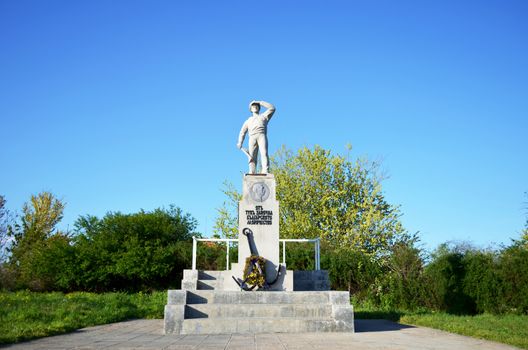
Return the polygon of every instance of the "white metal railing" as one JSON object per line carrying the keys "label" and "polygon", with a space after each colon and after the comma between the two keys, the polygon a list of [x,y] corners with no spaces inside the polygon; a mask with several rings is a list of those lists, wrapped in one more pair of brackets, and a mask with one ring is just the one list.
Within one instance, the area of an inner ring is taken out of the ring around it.
{"label": "white metal railing", "polygon": [[315,265],[315,270],[320,270],[320,240],[321,239],[318,238],[314,239],[281,239],[278,241],[282,242],[282,263],[285,264],[286,258],[286,242],[295,242],[310,243],[314,243]]}
{"label": "white metal railing", "polygon": [[230,257],[229,256],[229,250],[230,242],[238,242],[238,239],[227,239],[205,238],[197,238],[193,236],[192,267],[193,270],[196,270],[197,245],[198,240],[199,241],[218,242],[226,242],[226,270],[229,270]]}
{"label": "white metal railing", "polygon": [[[197,238],[193,235],[192,265],[192,269],[196,271],[197,246],[197,242],[201,241],[208,242],[226,242],[226,270],[229,270],[230,263],[230,259],[229,250],[231,242],[238,242],[238,239],[232,239],[210,238]],[[320,270],[320,238],[314,239],[281,239],[278,241],[282,243],[282,264],[285,264],[286,260],[286,242],[314,243],[315,270]]]}

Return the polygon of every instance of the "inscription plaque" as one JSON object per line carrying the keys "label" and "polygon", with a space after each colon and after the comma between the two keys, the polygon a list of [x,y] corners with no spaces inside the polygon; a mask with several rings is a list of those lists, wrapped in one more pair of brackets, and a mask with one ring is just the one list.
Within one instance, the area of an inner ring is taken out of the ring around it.
{"label": "inscription plaque", "polygon": [[256,206],[254,210],[245,210],[247,223],[249,225],[272,225],[273,217],[273,210],[264,210],[262,206]]}

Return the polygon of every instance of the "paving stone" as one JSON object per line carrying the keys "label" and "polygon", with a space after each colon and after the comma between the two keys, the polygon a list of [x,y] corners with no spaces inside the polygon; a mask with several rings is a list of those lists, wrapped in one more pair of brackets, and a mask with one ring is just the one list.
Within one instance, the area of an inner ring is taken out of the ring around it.
{"label": "paving stone", "polygon": [[[298,333],[294,334],[276,333],[201,335],[160,335],[160,331],[163,327],[163,320],[135,320],[110,325],[88,328],[68,334],[50,337],[6,346],[1,349],[26,350],[64,350],[69,349],[83,350],[106,349],[118,350],[147,349],[185,350],[212,349],[248,350],[273,349],[289,350],[294,349],[304,350],[317,349],[331,350],[350,349],[397,349],[408,350],[412,349],[435,350],[510,350],[516,348],[502,344],[453,334],[428,328],[406,326],[383,320],[356,320],[357,333]],[[132,339],[125,339],[128,332]]]}

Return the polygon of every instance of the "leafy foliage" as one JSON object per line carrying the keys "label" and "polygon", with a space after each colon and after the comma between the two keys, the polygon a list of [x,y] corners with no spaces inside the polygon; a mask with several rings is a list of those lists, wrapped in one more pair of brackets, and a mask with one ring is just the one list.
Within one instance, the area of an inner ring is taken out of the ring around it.
{"label": "leafy foliage", "polygon": [[70,253],[69,238],[67,234],[56,229],[56,225],[62,219],[65,203],[48,192],[42,192],[35,196],[31,196],[30,201],[24,204],[20,221],[8,227],[9,234],[12,239],[12,245],[9,249],[11,255],[8,267],[16,277],[16,288],[29,288],[33,290],[51,290],[55,285],[58,274],[66,268],[69,262],[67,257]]}
{"label": "leafy foliage", "polygon": [[[288,242],[286,246],[286,252],[287,250],[286,259],[286,265],[288,269],[295,270],[314,270],[315,268],[314,249],[312,244],[299,243],[293,242]],[[325,256],[324,251],[321,256]]]}
{"label": "leafy foliage", "polygon": [[[32,196],[30,202],[24,205],[21,220],[8,227],[9,238],[13,239],[12,256],[9,262],[0,265],[1,288],[10,290],[25,289],[40,291],[58,290],[63,291],[149,291],[171,287],[179,289],[183,269],[191,266],[192,243],[191,239],[196,227],[196,220],[173,205],[168,209],[157,209],[151,212],[142,211],[132,214],[108,213],[102,219],[90,215],[82,216],[76,221],[74,232],[66,234],[54,228],[62,217],[64,204],[50,193],[45,192],[36,196]],[[199,268],[212,270],[225,269],[225,245],[201,244],[198,253]],[[236,247],[231,249],[231,254],[236,257]]]}
{"label": "leafy foliage", "polygon": [[[202,270],[225,270],[227,262],[226,259],[226,244],[217,242],[201,242],[198,244],[197,255],[197,269]],[[233,257],[238,257],[238,248],[237,244],[231,244],[229,250],[230,258],[230,262],[233,262]]]}
{"label": "leafy foliage", "polygon": [[[523,239],[514,241],[511,245],[498,250],[478,249],[466,243],[444,243],[429,256],[417,247],[416,237],[409,240],[403,240],[393,245],[389,254],[382,257],[370,256],[357,251],[342,249],[331,249],[327,246],[322,246],[321,257],[322,269],[328,269],[333,289],[349,290],[354,303],[371,308],[388,311],[399,310],[431,310],[453,314],[473,315],[480,313],[504,314],[505,313],[528,314],[527,302],[528,298],[528,250]],[[306,256],[295,251],[287,261],[295,266],[306,266]]]}
{"label": "leafy foliage", "polygon": [[528,314],[528,247],[523,239],[515,242],[512,246],[505,248],[501,253],[501,257],[498,266],[498,272],[502,290],[500,301],[505,305],[506,311],[511,312]]}
{"label": "leafy foliage", "polygon": [[242,195],[234,188],[233,184],[224,181],[224,187],[223,192],[227,198],[221,208],[217,209],[218,215],[213,228],[216,237],[234,238],[238,238],[238,215],[236,211],[238,207],[238,202],[242,199]]}
{"label": "leafy foliage", "polygon": [[291,238],[311,238],[320,237],[325,243],[337,248],[349,248],[372,254],[388,249],[405,231],[399,220],[399,209],[389,204],[383,196],[378,163],[360,159],[352,162],[341,156],[332,155],[330,151],[315,145],[314,149],[302,148],[295,154],[284,147],[272,157],[273,171],[277,181],[277,196],[280,203],[280,224],[282,237]]}
{"label": "leafy foliage", "polygon": [[370,256],[354,250],[344,249],[331,249],[324,247],[321,254],[321,267],[328,270],[333,289],[342,290],[347,290],[357,298],[362,300],[369,299],[378,291],[375,284],[382,272],[382,268],[378,260]]}
{"label": "leafy foliage", "polygon": [[437,307],[441,310],[456,314],[462,314],[466,313],[474,314],[476,306],[473,299],[465,292],[463,283],[466,276],[466,269],[464,257],[466,252],[455,247],[452,249],[446,244],[439,247],[433,256],[433,260],[427,267],[427,274],[431,277],[430,282],[432,283],[430,291],[431,295],[434,300]]}
{"label": "leafy foliage", "polygon": [[[454,314],[497,313],[511,312],[528,314],[528,218],[522,236],[510,246],[497,251],[477,249],[467,244],[443,244],[428,257],[417,245],[418,236],[407,233],[401,225],[399,208],[388,203],[383,195],[378,163],[362,159],[351,161],[346,157],[334,155],[329,151],[317,146],[312,149],[302,148],[295,153],[282,147],[272,158],[272,170],[277,182],[277,198],[280,203],[280,232],[282,238],[321,238],[321,267],[329,271],[332,288],[350,291],[355,301],[387,310],[396,309],[420,310],[425,308]],[[237,205],[241,195],[232,185],[226,184],[224,192],[228,198],[219,212],[215,232],[225,237],[237,237]],[[310,247],[288,245],[286,260],[289,269],[314,269],[313,252]]]}
{"label": "leafy foliage", "polygon": [[477,312],[481,313],[483,312],[498,313],[506,311],[505,305],[501,299],[503,291],[503,286],[498,271],[499,260],[501,257],[499,253],[492,251],[471,250],[466,252],[464,257],[465,275],[463,282],[463,288],[465,293],[474,300]]}
{"label": "leafy foliage", "polygon": [[427,287],[429,284],[427,277],[424,273],[424,259],[420,250],[415,246],[416,238],[409,241],[400,241],[391,248],[391,253],[384,262],[384,267],[385,273],[381,283],[383,292],[378,294],[380,304],[390,308],[394,308],[410,310],[415,310],[425,306],[427,299]]}
{"label": "leafy foliage", "polygon": [[75,275],[75,284],[77,288],[84,290],[104,291],[119,290],[145,290],[165,288],[179,282],[183,268],[190,265],[191,239],[197,221],[188,214],[183,214],[180,208],[172,206],[168,210],[157,209],[151,212],[141,211],[135,214],[109,213],[101,219],[91,216],[80,217],[75,224],[75,247],[77,251],[77,261],[78,271]]}
{"label": "leafy foliage", "polygon": [[14,287],[14,279],[13,275],[12,270],[8,269],[7,264],[8,259],[9,255],[9,249],[11,245],[11,240],[8,234],[8,229],[10,222],[11,217],[9,212],[5,206],[6,202],[4,196],[0,195],[0,290],[5,289],[10,289]]}
{"label": "leafy foliage", "polygon": [[[505,313],[528,314],[528,220],[520,238],[501,250],[477,249],[468,244],[442,244],[428,259],[417,245],[418,237],[407,234],[396,221],[392,231],[382,231],[380,240],[361,240],[362,234],[341,236],[337,233],[329,235],[322,233],[326,221],[346,225],[331,215],[340,215],[339,206],[333,208],[303,203],[299,198],[312,203],[332,189],[316,183],[317,175],[306,176],[305,180],[319,188],[319,192],[303,195],[304,188],[298,184],[304,175],[294,166],[291,179],[287,170],[282,175],[282,183],[292,184],[279,190],[287,211],[281,222],[295,238],[293,227],[311,227],[322,236],[321,267],[329,271],[332,289],[350,290],[354,302],[384,310],[435,310],[452,314]],[[0,195],[0,219],[4,219],[4,232],[12,242],[10,259],[0,265],[2,289],[115,291],[149,291],[179,286],[183,269],[191,265],[192,237],[196,224],[196,220],[176,207],[132,214],[108,213],[101,219],[88,215],[80,217],[75,224],[74,235],[56,229],[65,204],[50,193],[42,192],[23,205],[22,213],[17,220],[11,220],[5,208],[5,200]],[[220,270],[225,268],[225,245],[208,242],[201,244],[198,250],[200,269]],[[312,246],[289,244],[286,257],[289,269],[315,269]],[[334,169],[328,172],[315,172],[321,177],[332,179],[331,173],[340,172],[325,162],[332,160],[339,164],[343,161],[316,147],[316,150],[308,150],[296,161],[311,160],[307,163],[326,164],[323,169]],[[303,204],[306,211],[326,211],[326,216],[316,212],[306,216],[304,226],[291,219]],[[221,232],[233,236],[236,223],[227,210]],[[232,187],[225,191],[233,205],[241,198]],[[369,232],[369,226],[362,226],[366,219],[359,222],[355,232]],[[397,220],[397,209],[386,211],[390,221]],[[355,201],[338,197],[333,203],[351,203]],[[363,209],[362,214],[372,217],[372,210]],[[352,180],[338,177],[342,181],[355,185]],[[236,256],[236,244],[230,251],[232,256]],[[383,197],[378,197],[379,203],[384,203]],[[313,170],[302,168],[308,173]]]}
{"label": "leafy foliage", "polygon": [[6,261],[7,257],[7,254],[9,246],[9,238],[7,234],[8,232],[9,217],[9,213],[5,207],[6,201],[4,196],[0,195],[0,264]]}
{"label": "leafy foliage", "polygon": [[[283,147],[272,158],[273,173],[277,182],[277,198],[280,203],[280,220],[281,238],[321,238],[323,243],[335,248],[353,249],[368,254],[375,254],[390,250],[390,246],[406,235],[399,218],[400,213],[398,208],[388,203],[383,196],[378,164],[365,160],[349,161],[345,157],[333,155],[317,145],[314,149],[302,148],[295,154]],[[242,195],[230,184],[226,184],[224,192],[227,198],[216,221],[215,232],[225,237],[237,237],[237,205]]]}

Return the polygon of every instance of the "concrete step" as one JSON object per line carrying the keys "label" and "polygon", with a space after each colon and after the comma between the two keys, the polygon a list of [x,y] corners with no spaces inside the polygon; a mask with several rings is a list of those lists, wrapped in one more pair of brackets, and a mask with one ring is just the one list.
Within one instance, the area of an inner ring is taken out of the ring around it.
{"label": "concrete step", "polygon": [[197,283],[197,289],[200,290],[211,290],[220,289],[219,287],[223,286],[223,280],[214,280],[210,279],[212,280],[198,280]]}
{"label": "concrete step", "polygon": [[332,306],[329,304],[237,304],[233,305],[229,304],[192,304],[185,306],[185,319],[204,318],[225,318],[248,317],[289,318],[293,317],[298,318],[332,318]]}
{"label": "concrete step", "polygon": [[236,333],[274,333],[279,332],[284,333],[325,332],[353,331],[353,323],[351,327],[343,322],[339,322],[329,318],[321,319],[306,319],[284,318],[256,318],[233,318],[211,319],[187,319],[183,320],[182,326],[180,334],[213,334]]}
{"label": "concrete step", "polygon": [[198,273],[198,279],[201,280],[214,280],[219,279],[222,275],[222,271],[215,271],[203,270],[199,270]]}
{"label": "concrete step", "polygon": [[[185,304],[203,304],[207,303],[212,304],[329,304],[349,305],[348,292],[324,291],[303,291],[281,292],[258,291],[254,292],[226,291],[214,290],[195,290],[191,291],[186,291],[185,300]],[[174,304],[176,299],[170,295],[182,292],[177,290],[173,291],[169,290],[168,304]]]}

